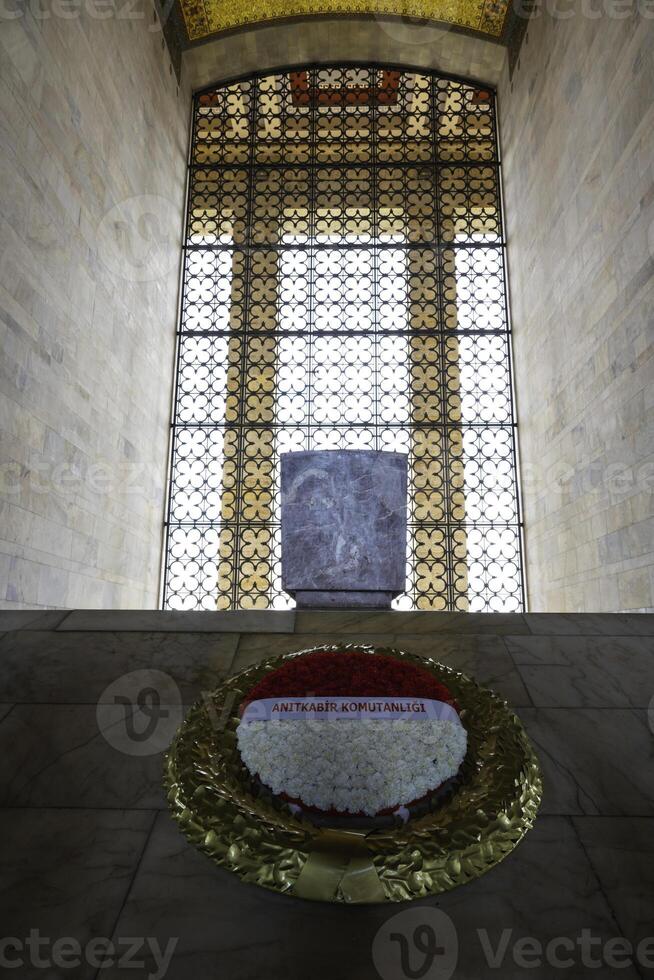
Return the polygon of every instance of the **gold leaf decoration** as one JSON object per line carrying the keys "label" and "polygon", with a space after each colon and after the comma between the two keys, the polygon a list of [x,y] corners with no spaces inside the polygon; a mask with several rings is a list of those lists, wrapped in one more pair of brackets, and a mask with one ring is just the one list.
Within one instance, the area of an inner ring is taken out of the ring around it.
{"label": "gold leaf decoration", "polygon": [[265,0],[254,5],[240,0],[180,0],[189,39],[196,40],[224,31],[256,23],[263,23],[285,18],[312,15],[384,15],[432,21],[467,29],[498,39],[502,34],[508,11],[508,0],[322,0],[318,3],[307,0]]}

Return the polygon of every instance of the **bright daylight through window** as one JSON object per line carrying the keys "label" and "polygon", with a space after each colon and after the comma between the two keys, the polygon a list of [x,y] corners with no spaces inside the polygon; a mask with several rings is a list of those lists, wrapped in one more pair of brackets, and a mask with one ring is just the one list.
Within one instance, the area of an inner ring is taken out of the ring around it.
{"label": "bright daylight through window", "polygon": [[393,603],[397,608],[474,611],[520,611],[523,607],[520,521],[494,93],[463,82],[426,73],[375,67],[301,68],[237,81],[195,96],[182,302],[173,424],[163,603],[166,609],[287,608],[293,604],[280,585],[279,455],[286,451],[335,448],[384,449],[409,454],[409,499],[406,592]]}

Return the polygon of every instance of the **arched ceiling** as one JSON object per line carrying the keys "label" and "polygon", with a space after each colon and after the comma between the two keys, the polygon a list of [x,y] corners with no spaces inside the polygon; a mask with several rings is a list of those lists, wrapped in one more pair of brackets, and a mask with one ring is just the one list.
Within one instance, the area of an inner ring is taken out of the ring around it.
{"label": "arched ceiling", "polygon": [[309,15],[362,15],[386,17],[392,16],[437,22],[500,41],[506,36],[511,6],[510,0],[317,0],[221,0],[180,0],[187,35],[190,42],[207,38],[224,31],[291,17],[305,17]]}
{"label": "arched ceiling", "polygon": [[193,42],[184,53],[184,84],[191,92],[261,71],[279,71],[293,66],[355,64],[365,61],[381,65],[408,66],[466,79],[497,88],[506,64],[506,48],[490,39],[431,23],[378,18],[347,17],[342,16],[279,20],[267,25],[220,33],[200,42]]}

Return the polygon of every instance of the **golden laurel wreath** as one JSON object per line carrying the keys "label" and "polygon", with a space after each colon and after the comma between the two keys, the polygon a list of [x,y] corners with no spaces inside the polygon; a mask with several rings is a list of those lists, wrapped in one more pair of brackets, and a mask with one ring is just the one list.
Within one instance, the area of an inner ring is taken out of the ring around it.
{"label": "golden laurel wreath", "polygon": [[[171,813],[188,840],[220,866],[238,874],[243,880],[286,894],[307,899],[353,903],[397,902],[434,895],[478,878],[511,853],[533,825],[542,798],[542,782],[537,758],[521,723],[502,699],[465,675],[431,659],[390,649],[349,644],[324,646],[266,659],[230,678],[192,708],[166,754],[165,779]],[[423,666],[451,690],[460,705],[462,721],[468,733],[468,748],[455,792],[436,809],[401,826],[367,831],[320,827],[292,814],[287,804],[252,794],[251,778],[240,759],[236,739],[239,705],[251,687],[289,658],[318,650],[361,650],[404,660]]]}

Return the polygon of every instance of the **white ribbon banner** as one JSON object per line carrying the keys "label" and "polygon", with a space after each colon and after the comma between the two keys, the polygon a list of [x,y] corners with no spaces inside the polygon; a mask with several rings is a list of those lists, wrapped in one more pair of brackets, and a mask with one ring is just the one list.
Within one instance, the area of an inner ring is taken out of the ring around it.
{"label": "white ribbon banner", "polygon": [[427,721],[442,720],[460,724],[459,715],[451,705],[440,701],[421,698],[361,697],[330,697],[283,698],[270,698],[255,700],[248,704],[241,718],[241,722],[246,723],[257,721],[284,720],[359,720],[363,719]]}

